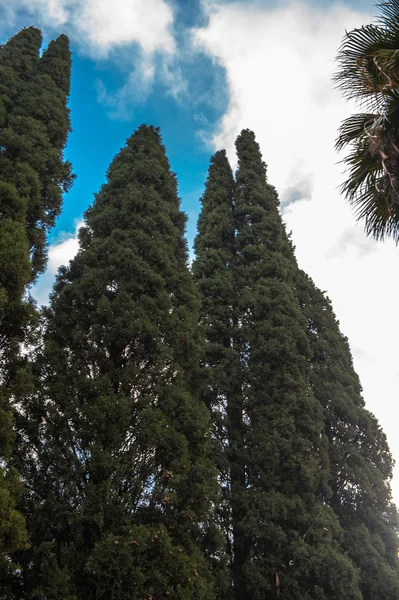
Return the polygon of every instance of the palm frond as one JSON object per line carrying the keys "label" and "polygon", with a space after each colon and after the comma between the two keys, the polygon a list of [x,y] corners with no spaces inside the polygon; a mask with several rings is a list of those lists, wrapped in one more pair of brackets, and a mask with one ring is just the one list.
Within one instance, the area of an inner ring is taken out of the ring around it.
{"label": "palm frond", "polygon": [[399,0],[390,0],[377,3],[377,7],[380,11],[380,15],[378,19],[379,24],[386,28],[390,33],[395,35],[399,34]]}
{"label": "palm frond", "polygon": [[354,209],[357,220],[364,222],[366,233],[378,240],[382,240],[388,237],[392,237],[396,243],[399,242],[399,198],[392,185],[384,169],[379,155],[372,155],[364,143],[356,148],[343,161],[348,165],[346,181],[341,185],[341,190]]}
{"label": "palm frond", "polygon": [[[357,220],[364,222],[366,234],[377,240],[382,241],[390,236],[397,244],[399,241],[399,207],[395,204],[391,204],[386,201],[388,199],[381,193],[374,193],[373,188],[365,186],[359,192],[358,197],[359,209],[355,211]],[[384,182],[376,181],[377,185]]]}
{"label": "palm frond", "polygon": [[339,131],[339,135],[336,141],[335,147],[337,151],[341,151],[346,146],[352,142],[357,140],[365,134],[365,132],[372,132],[373,125],[380,120],[380,116],[375,114],[367,113],[360,113],[352,116],[344,120],[341,125]]}
{"label": "palm frond", "polygon": [[[379,112],[378,108],[383,101],[383,91],[386,80],[381,70],[375,62],[374,57],[376,52],[391,49],[392,41],[387,39],[385,31],[374,25],[368,25],[346,33],[338,52],[337,59],[338,69],[333,79],[347,99],[355,99],[361,104],[373,112]],[[382,55],[378,59],[382,62]]]}
{"label": "palm frond", "polygon": [[367,234],[381,240],[388,236],[399,242],[399,0],[384,0],[377,5],[381,12],[376,25],[367,25],[346,33],[338,52],[337,59],[338,68],[334,81],[347,99],[355,99],[364,111],[348,118],[341,124],[335,148],[339,151],[347,146],[351,147],[349,153],[343,161],[346,165],[346,180],[340,188],[354,209],[357,219],[364,221]]}
{"label": "palm frond", "polygon": [[373,61],[380,73],[379,73],[381,80],[379,90],[380,91],[398,88],[399,84],[399,48],[378,48],[373,53]]}
{"label": "palm frond", "polygon": [[384,101],[384,113],[388,120],[392,119],[391,118],[399,116],[399,87],[389,91],[389,93],[385,94]]}

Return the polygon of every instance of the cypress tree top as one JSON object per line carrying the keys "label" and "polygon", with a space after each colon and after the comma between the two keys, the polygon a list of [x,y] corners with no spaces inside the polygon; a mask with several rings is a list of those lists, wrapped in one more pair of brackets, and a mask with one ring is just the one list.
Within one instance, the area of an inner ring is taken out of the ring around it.
{"label": "cypress tree top", "polygon": [[[198,234],[195,240],[196,259],[193,264],[193,272],[202,297],[201,322],[205,332],[207,342],[202,371],[202,389],[204,398],[212,413],[213,427],[213,459],[219,470],[222,490],[222,496],[217,509],[217,522],[221,524],[222,531],[226,539],[226,552],[231,562],[232,549],[229,539],[231,521],[229,503],[230,453],[235,453],[238,461],[242,438],[229,428],[226,412],[228,405],[232,405],[234,396],[240,398],[240,364],[239,355],[233,346],[232,329],[235,318],[233,264],[235,253],[233,208],[234,198],[234,178],[225,151],[219,151],[211,159],[205,190],[201,200],[202,209],[198,222]],[[229,592],[229,575],[223,561],[216,561],[214,565],[218,578],[218,597],[227,599]]]}
{"label": "cypress tree top", "polygon": [[[42,58],[38,57],[43,37],[38,29],[30,27],[21,31],[0,48],[0,507],[0,571],[0,589],[8,594],[7,571],[11,574],[16,571],[9,558],[10,553],[23,545],[24,531],[22,516],[14,509],[21,489],[16,475],[7,463],[11,451],[12,429],[10,402],[19,385],[26,388],[29,384],[26,372],[20,367],[24,361],[19,355],[20,343],[32,343],[32,331],[38,321],[33,301],[29,296],[29,286],[46,266],[46,236],[60,210],[62,192],[68,189],[72,179],[69,164],[63,160],[62,154],[69,128],[69,114],[66,107],[70,74],[70,56],[67,37],[63,36],[52,42]],[[44,73],[57,70],[57,79]]]}
{"label": "cypress tree top", "polygon": [[213,414],[215,445],[214,456],[220,472],[223,494],[219,515],[226,542],[225,546],[230,565],[230,590],[220,586],[219,598],[258,600],[266,598],[360,600],[356,571],[341,549],[342,531],[332,510],[320,502],[320,493],[327,475],[320,446],[320,439],[323,423],[321,406],[315,399],[309,386],[308,371],[310,352],[306,331],[306,322],[299,305],[296,288],[297,264],[278,211],[278,196],[266,179],[266,169],[252,131],[244,130],[237,139],[238,171],[234,182],[224,152],[218,153],[212,158],[199,221],[199,232],[195,244],[197,255],[193,270],[203,296],[202,315],[207,341],[205,367],[206,397]]}
{"label": "cypress tree top", "polygon": [[[206,409],[196,396],[200,342],[197,331],[198,297],[187,265],[188,259],[184,235],[185,216],[180,210],[175,177],[170,168],[158,129],[143,125],[133,134],[111,164],[105,184],[86,213],[84,226],[80,232],[81,249],[68,268],[61,268],[48,310],[42,371],[43,387],[33,407],[46,407],[40,424],[28,443],[37,449],[36,468],[25,463],[24,476],[33,477],[31,484],[36,493],[28,500],[33,549],[26,575],[36,593],[61,594],[49,574],[41,576],[39,566],[44,552],[54,560],[63,585],[69,580],[69,593],[82,600],[95,599],[102,594],[109,600],[138,600],[148,596],[163,597],[167,592],[174,598],[212,598],[212,583],[201,548],[215,487],[213,467],[209,459],[208,418]],[[51,546],[43,546],[44,534]]]}
{"label": "cypress tree top", "polygon": [[24,209],[20,219],[25,227],[32,269],[27,284],[34,280],[38,274],[44,270],[46,261],[46,234],[53,225],[61,209],[62,193],[68,190],[72,182],[71,164],[63,159],[63,152],[70,127],[68,110],[66,106],[69,93],[71,62],[68,38],[63,35],[51,42],[40,59],[41,34],[37,29],[30,27],[21,31],[7,42],[0,50],[0,126],[0,144],[3,148],[0,159],[0,180],[14,187],[19,197],[19,203]]}

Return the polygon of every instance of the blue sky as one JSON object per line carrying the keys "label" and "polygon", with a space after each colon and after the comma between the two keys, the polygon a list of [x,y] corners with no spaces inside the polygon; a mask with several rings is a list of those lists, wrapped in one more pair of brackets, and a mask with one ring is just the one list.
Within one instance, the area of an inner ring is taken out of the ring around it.
{"label": "blue sky", "polygon": [[[171,28],[180,56],[174,62],[184,80],[185,89],[176,98],[159,72],[149,87],[141,82],[139,76],[130,93],[131,98],[118,107],[116,98],[131,71],[140,59],[140,44],[134,42],[121,50],[117,43],[105,57],[97,49],[85,47],[72,36],[73,67],[70,103],[72,128],[65,154],[72,163],[77,178],[72,189],[64,198],[63,211],[48,239],[54,243],[66,234],[74,232],[76,220],[80,218],[104,180],[107,167],[126,139],[141,122],[159,125],[173,170],[177,173],[183,208],[189,216],[188,235],[190,242],[195,234],[200,195],[203,189],[210,155],[214,149],[207,142],[227,109],[229,98],[225,69],[205,53],[188,47],[191,28],[205,27],[210,18],[201,0],[173,0],[169,5],[173,11],[173,23]],[[0,27],[0,38],[3,42],[21,27],[32,24],[42,29],[45,44],[54,36],[64,31],[63,25],[46,17],[46,2],[39,0],[16,1],[16,8],[11,13],[8,0],[0,0],[0,14],[5,16]],[[348,6],[373,6],[368,0],[347,1]],[[283,3],[270,1],[256,3],[266,8],[278,6]],[[159,51],[153,59],[156,64],[162,58]],[[324,0],[324,6],[332,5],[332,1]],[[224,5],[234,4],[231,0],[225,0]],[[243,1],[243,5],[255,3]]]}
{"label": "blue sky", "polygon": [[[201,194],[212,149],[204,140],[204,136],[211,133],[224,113],[228,100],[224,68],[212,63],[212,58],[199,51],[176,60],[177,66],[182,73],[186,90],[181,92],[178,98],[174,96],[162,74],[157,73],[149,88],[141,82],[138,76],[126,102],[118,102],[113,96],[118,94],[130,73],[140,59],[140,46],[134,43],[118,52],[111,51],[107,57],[98,56],[95,48],[88,51],[72,38],[73,65],[70,103],[72,128],[65,154],[72,163],[77,178],[72,189],[64,198],[63,211],[50,235],[50,243],[75,230],[76,219],[80,218],[104,180],[108,164],[136,127],[143,122],[160,126],[164,142],[173,170],[178,174],[180,194],[183,200],[183,208],[190,217],[188,232],[190,240],[195,233],[198,200]],[[172,5],[174,18],[173,31],[180,51],[187,45],[186,36],[188,29],[205,23],[205,15],[198,0],[190,2],[177,2]],[[33,24],[43,29],[44,44],[62,30],[62,26],[53,27],[40,13],[35,15],[33,10],[28,11],[35,3],[29,2],[14,14],[8,25],[3,24],[1,31],[1,42],[5,40],[22,26]],[[152,58],[160,72],[162,56],[158,53]]]}
{"label": "blue sky", "polygon": [[[113,107],[99,101],[99,80],[105,85],[109,95],[115,94],[122,87],[125,73],[115,71],[115,65],[109,66],[75,54],[74,59],[70,105],[73,132],[70,136],[66,152],[68,159],[72,161],[77,178],[73,188],[64,200],[64,209],[56,228],[61,231],[72,231],[74,218],[80,217],[84,208],[91,202],[93,192],[99,189],[110,161],[136,127],[143,122],[160,126],[173,171],[178,174],[180,195],[183,199],[183,209],[193,217],[189,227],[191,237],[195,228],[195,216],[205,177],[211,150],[198,135],[199,131],[212,130],[222,115],[228,99],[225,93],[214,91],[224,97],[222,102],[220,96],[216,100],[218,107],[210,103],[214,86],[224,79],[223,69],[212,65],[209,57],[199,56],[196,61],[195,70],[199,83],[194,81],[192,87],[198,89],[177,100],[169,93],[162,81],[154,81],[150,92],[122,109],[124,114],[117,116],[113,115]],[[202,102],[193,101],[197,96],[206,91],[206,99]]]}
{"label": "blue sky", "polygon": [[[63,32],[70,37],[73,59],[71,102],[72,128],[65,155],[72,161],[77,179],[71,191],[65,196],[63,212],[50,236],[49,267],[33,291],[40,303],[46,302],[58,265],[67,263],[77,250],[76,225],[104,181],[108,164],[134,130],[142,122],[159,125],[173,170],[177,173],[183,208],[189,216],[188,235],[190,245],[195,234],[199,204],[210,157],[214,150],[225,147],[234,166],[234,140],[242,127],[254,129],[268,166],[269,180],[277,187],[282,201],[282,215],[293,238],[299,263],[330,296],[344,333],[348,336],[368,408],[376,414],[387,434],[394,457],[399,460],[399,439],[397,435],[399,374],[397,359],[398,320],[392,319],[389,299],[399,297],[399,250],[390,242],[379,244],[367,239],[338,190],[343,177],[333,145],[339,123],[357,108],[345,102],[331,82],[335,54],[345,31],[371,21],[376,10],[369,0],[125,0],[0,0],[0,41],[4,41],[23,26],[35,25],[43,31],[45,42]],[[399,503],[399,472],[393,480],[394,497]]]}

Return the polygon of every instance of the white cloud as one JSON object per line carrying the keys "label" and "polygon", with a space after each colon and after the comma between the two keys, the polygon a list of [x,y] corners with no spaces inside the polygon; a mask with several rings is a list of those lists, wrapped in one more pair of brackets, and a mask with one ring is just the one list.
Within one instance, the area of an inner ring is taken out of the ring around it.
{"label": "white cloud", "polygon": [[151,56],[145,55],[137,57],[132,62],[131,71],[127,76],[124,85],[115,92],[109,92],[101,79],[97,81],[97,93],[98,101],[109,108],[109,117],[115,119],[122,120],[131,120],[132,114],[133,106],[144,103],[151,89],[155,76],[155,67]]}
{"label": "white cloud", "polygon": [[48,255],[48,270],[50,274],[55,275],[61,265],[67,265],[77,252],[79,248],[78,234],[79,228],[83,226],[83,221],[79,221],[76,226],[77,227],[73,235],[63,234],[61,241],[53,245],[50,245]]}
{"label": "white cloud", "polygon": [[[254,129],[268,167],[269,181],[279,189],[288,230],[292,230],[299,264],[309,273],[320,288],[327,291],[345,333],[354,351],[354,363],[363,385],[367,407],[377,416],[387,435],[393,455],[399,461],[399,437],[396,432],[399,415],[398,389],[399,375],[397,343],[399,336],[399,323],[394,308],[399,292],[399,249],[391,242],[377,243],[366,238],[360,225],[356,226],[354,215],[338,192],[338,187],[342,180],[341,168],[334,150],[334,142],[340,121],[356,109],[342,100],[331,81],[335,54],[345,31],[372,21],[372,16],[338,4],[329,8],[295,3],[276,9],[267,8],[262,2],[243,1],[230,4],[207,3],[210,20],[207,26],[195,32],[195,42],[226,69],[231,102],[211,142],[215,149],[225,147],[235,165],[234,140],[242,128]],[[393,480],[394,499],[399,503],[399,468]]]}
{"label": "white cloud", "polygon": [[111,59],[116,69],[122,66],[128,73],[126,82],[118,91],[111,93],[106,90],[104,85],[100,82],[98,99],[110,108],[110,118],[130,119],[132,105],[145,98],[151,89],[155,74],[156,57],[161,54],[163,63],[171,62],[175,54],[175,41],[172,30],[174,19],[172,10],[166,0],[15,0],[0,0],[0,32],[5,38],[9,35],[11,27],[18,27],[31,24],[26,20],[30,18],[47,34],[65,33],[79,50],[95,59]]}
{"label": "white cloud", "polygon": [[[108,115],[113,119],[131,120],[134,108],[146,101],[156,81],[162,84],[164,92],[180,103],[188,100],[189,92],[186,75],[188,68],[198,56],[193,46],[189,29],[184,30],[175,22],[173,8],[174,0],[11,0],[0,0],[0,41],[4,41],[17,30],[33,23],[43,31],[46,40],[63,32],[71,39],[73,51],[88,56],[109,70],[122,72],[124,80],[118,89],[106,86],[103,80],[97,80],[97,100],[109,109]],[[215,95],[207,89],[208,96]],[[196,103],[199,98],[195,96]]]}
{"label": "white cloud", "polygon": [[16,20],[21,11],[25,11],[34,17],[38,19],[41,27],[47,27],[51,29],[61,29],[66,33],[79,45],[95,56],[106,56],[112,51],[119,47],[136,43],[140,45],[144,53],[152,53],[156,51],[173,52],[175,48],[174,38],[170,30],[173,23],[173,14],[169,5],[163,0],[104,0],[15,0],[11,3],[7,0],[0,0],[0,7],[9,25]]}
{"label": "white cloud", "polygon": [[71,234],[64,233],[59,235],[59,241],[50,245],[48,252],[48,264],[46,272],[41,276],[32,291],[34,297],[37,301],[39,305],[45,305],[48,303],[49,295],[52,290],[56,274],[60,266],[64,265],[68,265],[70,260],[75,256],[79,248],[78,233],[80,227],[84,224],[83,221],[77,221],[75,232]]}
{"label": "white cloud", "polygon": [[79,3],[79,16],[73,8],[73,21],[77,30],[85,37],[89,45],[107,52],[116,46],[138,42],[146,53],[150,53],[159,50],[170,52],[174,51],[174,41],[169,29],[173,21],[172,10],[164,0],[111,0],[86,0]]}

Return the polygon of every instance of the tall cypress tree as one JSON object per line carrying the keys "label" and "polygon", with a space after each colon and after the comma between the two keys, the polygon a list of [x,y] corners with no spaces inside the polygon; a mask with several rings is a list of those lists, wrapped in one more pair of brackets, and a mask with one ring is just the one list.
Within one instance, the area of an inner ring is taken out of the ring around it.
{"label": "tall cypress tree", "polygon": [[25,553],[25,598],[131,600],[146,598],[212,599],[212,582],[203,549],[212,500],[216,489],[214,469],[209,457],[209,417],[204,403],[197,398],[199,357],[202,344],[197,329],[199,300],[188,264],[185,237],[185,216],[180,210],[175,176],[171,172],[158,129],[142,125],[129,139],[109,168],[107,181],[86,213],[84,226],[80,232],[81,249],[68,268],[61,268],[46,317],[46,328],[40,374],[41,390],[36,398],[25,397],[26,427],[22,441],[31,457],[22,463],[23,474],[33,492],[25,498],[33,548]]}
{"label": "tall cypress tree", "polygon": [[338,516],[345,533],[344,546],[360,572],[360,581],[363,600],[384,599],[393,600],[399,597],[398,529],[399,525],[397,512],[391,501],[389,481],[392,476],[392,459],[385,435],[374,416],[365,408],[359,381],[353,367],[351,354],[347,340],[341,333],[329,301],[304,272],[298,272],[298,291],[301,304],[308,323],[308,330],[312,354],[311,382],[314,393],[324,408],[324,432],[328,441],[329,475],[325,498]]}
{"label": "tall cypress tree", "polygon": [[223,519],[227,550],[231,558],[231,596],[236,599],[293,598],[320,598],[360,599],[356,571],[341,549],[342,532],[336,516],[320,499],[326,474],[321,452],[322,411],[312,394],[308,380],[309,347],[306,337],[306,322],[301,312],[295,288],[296,261],[278,212],[278,200],[275,190],[266,182],[266,170],[252,132],[245,129],[237,139],[238,169],[234,186],[224,154],[218,152],[212,160],[206,187],[196,243],[197,258],[193,269],[203,296],[202,317],[207,334],[206,380],[221,456],[217,458],[224,492]]}
{"label": "tall cypress tree", "polygon": [[46,260],[46,237],[61,209],[62,193],[68,190],[72,182],[71,164],[62,157],[70,127],[67,103],[69,88],[71,61],[68,40],[64,35],[51,42],[41,58],[39,54],[42,41],[41,34],[37,29],[31,27],[21,31],[0,48],[0,226],[1,230],[0,299],[0,355],[1,365],[4,370],[15,360],[20,342],[24,337],[34,311],[28,295],[28,287],[45,268]]}
{"label": "tall cypress tree", "polygon": [[[66,105],[69,92],[70,58],[67,38],[63,36],[51,43],[40,59],[39,54],[42,39],[39,31],[31,27],[21,31],[0,48],[0,454],[4,468],[11,449],[12,427],[10,400],[18,387],[27,385],[19,353],[20,342],[29,343],[37,318],[33,302],[29,295],[29,286],[45,267],[46,247],[46,234],[60,211],[62,192],[68,188],[72,180],[69,163],[63,160],[63,151],[69,129],[69,115]],[[23,535],[22,519],[14,509],[20,487],[15,473],[9,467],[0,471],[1,519],[3,527],[0,537],[0,561],[9,566],[9,553],[22,544]]]}
{"label": "tall cypress tree", "polygon": [[[240,439],[235,440],[231,437],[235,433],[228,427],[227,404],[232,405],[234,398],[241,398],[240,370],[240,359],[232,338],[232,331],[235,320],[234,287],[232,270],[235,256],[235,230],[233,214],[234,192],[234,178],[225,151],[219,151],[211,159],[208,177],[204,194],[201,200],[203,208],[198,221],[198,234],[195,240],[196,259],[193,264],[193,271],[202,299],[201,324],[205,331],[207,340],[206,351],[203,362],[203,383],[202,388],[205,401],[212,414],[213,436],[213,458],[218,470],[222,493],[218,506],[217,519],[225,538],[225,552],[231,564],[233,550],[229,536],[232,520],[230,498],[230,455],[235,454],[235,462],[239,461]],[[222,558],[214,564],[219,574],[219,597],[227,599],[229,592],[229,576]]]}

